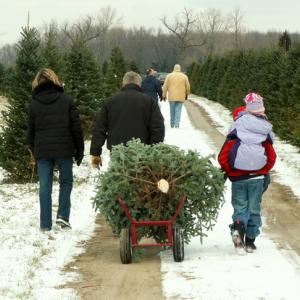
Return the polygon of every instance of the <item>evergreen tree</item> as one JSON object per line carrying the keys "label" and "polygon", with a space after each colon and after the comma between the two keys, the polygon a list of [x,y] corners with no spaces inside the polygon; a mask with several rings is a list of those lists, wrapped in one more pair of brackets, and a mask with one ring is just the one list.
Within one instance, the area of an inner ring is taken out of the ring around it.
{"label": "evergreen tree", "polygon": [[112,49],[105,79],[105,95],[106,97],[110,96],[120,90],[122,81],[122,79],[126,71],[126,62],[120,48],[117,47]]}
{"label": "evergreen tree", "polygon": [[192,63],[192,64],[188,66],[187,71],[187,75],[189,78],[190,83],[191,87],[191,92],[196,94],[198,93],[197,84],[197,79],[200,74],[199,74],[201,66],[195,62]]}
{"label": "evergreen tree", "polygon": [[133,71],[139,74],[140,74],[140,71],[135,61],[133,60],[131,60],[128,64],[128,71]]}
{"label": "evergreen tree", "polygon": [[11,67],[6,68],[4,74],[2,85],[2,90],[1,90],[4,96],[9,97],[10,93],[10,92],[13,88],[13,80],[15,72],[15,68],[13,66],[9,66]]}
{"label": "evergreen tree", "polygon": [[56,32],[52,29],[50,29],[45,35],[45,41],[41,52],[45,67],[52,69],[60,78],[63,77],[64,69],[64,61],[61,54],[58,49],[56,45]]}
{"label": "evergreen tree", "polygon": [[5,69],[2,63],[0,61],[0,93],[3,94],[4,83],[5,73]]}
{"label": "evergreen tree", "polygon": [[18,180],[29,180],[31,177],[31,169],[28,163],[29,157],[27,142],[27,113],[28,105],[31,99],[32,90],[31,85],[34,78],[41,66],[41,59],[39,51],[40,42],[38,32],[35,28],[25,27],[21,33],[22,37],[17,46],[17,56],[15,69],[8,100],[9,105],[7,111],[3,113],[5,123],[0,136],[0,164],[8,173],[11,179]]}
{"label": "evergreen tree", "polygon": [[201,66],[201,67],[199,70],[199,74],[195,79],[195,83],[200,94],[202,96],[206,97],[207,95],[207,85],[208,81],[207,76],[210,66],[211,62],[211,57],[209,57]]}
{"label": "evergreen tree", "polygon": [[[286,126],[280,130],[281,134],[285,136],[283,137],[286,139],[292,140],[294,145],[300,146],[300,76],[300,47],[296,47],[290,51],[288,56],[283,57],[288,59],[286,59],[286,66],[285,71],[281,79],[281,93],[286,103],[285,106],[285,115]],[[282,112],[284,107],[281,107]]]}
{"label": "evergreen tree", "polygon": [[[112,152],[109,166],[107,172],[101,175],[94,200],[95,207],[99,209],[110,225],[116,235],[120,234],[121,229],[128,226],[129,221],[122,211],[117,199],[117,194],[123,199],[134,219],[141,220],[168,220],[174,214],[183,195],[186,195],[188,199],[184,205],[175,223],[183,228],[184,241],[188,242],[192,236],[204,237],[203,230],[212,228],[219,211],[223,204],[224,181],[222,172],[210,163],[210,157],[202,157],[197,153],[191,150],[186,152],[176,147],[160,143],[152,146],[143,144],[138,140],[132,140],[125,145],[117,145]],[[158,243],[165,240],[166,234],[165,228],[145,227],[138,231],[145,236],[154,237]],[[163,191],[159,188],[161,180],[167,183],[167,189]]]}
{"label": "evergreen tree", "polygon": [[106,76],[108,67],[108,63],[107,60],[105,60],[102,65],[102,73],[104,77]]}
{"label": "evergreen tree", "polygon": [[79,111],[83,124],[85,135],[90,134],[94,119],[98,110],[100,109],[103,98],[103,89],[101,73],[89,48],[83,43],[76,42],[72,44],[70,51],[66,56],[66,64],[65,83],[66,92],[72,96]]}
{"label": "evergreen tree", "polygon": [[280,48],[281,48],[287,52],[291,47],[291,40],[290,36],[287,31],[283,31],[285,32],[280,36],[278,44]]}

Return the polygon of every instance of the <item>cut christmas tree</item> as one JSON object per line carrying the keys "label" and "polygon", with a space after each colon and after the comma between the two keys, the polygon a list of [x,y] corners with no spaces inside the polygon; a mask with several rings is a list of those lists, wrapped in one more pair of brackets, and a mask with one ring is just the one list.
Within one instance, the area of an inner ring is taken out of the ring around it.
{"label": "cut christmas tree", "polygon": [[[135,220],[169,220],[175,212],[183,195],[187,195],[187,199],[176,222],[182,228],[185,241],[189,242],[192,236],[205,236],[203,229],[211,229],[215,223],[219,210],[223,203],[224,181],[222,172],[210,162],[211,157],[201,157],[195,150],[186,152],[174,146],[167,145],[162,143],[150,146],[142,144],[139,140],[131,140],[126,146],[122,145],[115,146],[112,151],[110,163],[107,172],[101,174],[94,202],[95,206],[107,220],[112,228],[114,233],[119,236],[122,228],[128,228],[130,224],[119,204],[117,197],[121,197]],[[139,237],[143,236],[155,238],[158,243],[166,240],[166,230],[162,227],[146,227],[139,229]]]}

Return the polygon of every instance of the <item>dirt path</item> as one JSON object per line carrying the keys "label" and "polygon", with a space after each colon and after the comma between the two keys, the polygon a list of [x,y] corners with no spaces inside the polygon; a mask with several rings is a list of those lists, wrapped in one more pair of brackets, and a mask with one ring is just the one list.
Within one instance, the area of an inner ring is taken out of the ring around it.
{"label": "dirt path", "polygon": [[[264,231],[269,233],[271,237],[280,248],[287,250],[294,250],[300,257],[300,204],[299,200],[294,197],[290,189],[284,186],[274,182],[273,182],[264,196],[263,207],[263,213],[267,222],[263,228]],[[186,106],[190,120],[195,127],[207,133],[213,141],[216,149],[218,150],[222,147],[225,138],[216,128],[211,119],[203,109],[197,105],[189,101]],[[271,175],[275,177],[276,173]],[[258,243],[257,242],[259,248],[259,241]]]}
{"label": "dirt path", "polygon": [[[113,236],[110,228],[99,215],[96,222],[99,226],[95,231],[93,238],[86,242],[86,252],[81,255],[72,263],[66,269],[65,271],[77,269],[81,276],[80,281],[66,285],[75,289],[83,300],[112,300],[116,299],[123,300],[135,299],[150,300],[158,300],[163,299],[161,284],[160,259],[155,250],[148,250],[143,253],[142,258],[142,263],[133,263],[129,265],[121,265],[119,257],[119,240]],[[267,224],[264,224],[264,231],[268,232],[279,248],[287,250],[293,250],[300,256],[300,205],[298,200],[294,198],[290,190],[283,186],[273,182],[264,197],[263,206],[263,211]],[[191,122],[197,128],[207,133],[214,143],[215,148],[219,151],[224,141],[224,136],[218,131],[205,111],[191,102],[187,102],[186,105]],[[293,257],[293,251],[291,251],[291,260]]]}
{"label": "dirt path", "polygon": [[121,264],[119,256],[119,240],[112,235],[111,229],[105,222],[102,217],[98,216],[97,221],[98,227],[95,231],[93,238],[86,242],[86,252],[79,256],[74,263],[71,264],[66,268],[71,270],[75,267],[79,270],[81,277],[80,282],[71,283],[67,286],[76,290],[83,300],[127,300],[132,299],[155,300],[164,299],[162,295],[161,284],[160,259],[155,249],[148,249],[143,252],[142,256],[142,262],[125,265]]}

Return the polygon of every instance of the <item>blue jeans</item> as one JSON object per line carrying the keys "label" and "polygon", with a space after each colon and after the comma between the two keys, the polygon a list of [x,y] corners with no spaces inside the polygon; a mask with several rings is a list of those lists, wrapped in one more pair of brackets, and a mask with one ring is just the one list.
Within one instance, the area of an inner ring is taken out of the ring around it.
{"label": "blue jeans", "polygon": [[180,121],[181,113],[183,102],[179,101],[169,101],[170,109],[170,121],[171,127],[179,127],[179,125]]}
{"label": "blue jeans", "polygon": [[239,219],[245,226],[245,232],[247,237],[253,239],[257,237],[260,233],[259,229],[262,225],[261,218],[261,203],[264,184],[264,179],[246,179],[248,180],[243,180],[232,182],[232,204],[234,211],[232,218],[233,222],[237,221]]}
{"label": "blue jeans", "polygon": [[57,165],[59,172],[59,183],[60,187],[59,194],[59,206],[57,216],[69,222],[70,208],[71,204],[70,199],[73,183],[73,172],[72,174],[73,158],[57,158],[55,159],[39,159],[37,162],[37,166],[39,179],[40,191],[39,189],[40,207],[40,228],[50,230],[52,227],[52,194],[53,176],[54,166]]}

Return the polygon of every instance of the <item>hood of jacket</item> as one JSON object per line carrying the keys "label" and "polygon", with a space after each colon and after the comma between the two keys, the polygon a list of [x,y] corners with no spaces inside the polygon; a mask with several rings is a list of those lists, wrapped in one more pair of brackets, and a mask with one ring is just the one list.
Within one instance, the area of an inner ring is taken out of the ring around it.
{"label": "hood of jacket", "polygon": [[150,75],[148,76],[143,79],[143,83],[150,83],[156,80],[156,78],[154,76]]}
{"label": "hood of jacket", "polygon": [[63,88],[58,86],[51,82],[47,82],[41,84],[34,89],[32,95],[33,99],[44,104],[51,104],[55,102],[59,99],[60,94],[63,93]]}
{"label": "hood of jacket", "polygon": [[229,135],[233,134],[237,136],[242,142],[249,144],[258,144],[268,139],[272,142],[274,141],[274,134],[272,130],[272,125],[265,117],[255,116],[249,113],[245,113],[234,122],[230,129],[230,133]]}

